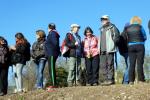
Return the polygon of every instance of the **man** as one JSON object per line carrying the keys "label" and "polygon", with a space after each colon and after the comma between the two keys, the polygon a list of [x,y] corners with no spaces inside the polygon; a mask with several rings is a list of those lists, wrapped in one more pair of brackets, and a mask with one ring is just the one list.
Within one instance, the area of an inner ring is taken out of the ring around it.
{"label": "man", "polygon": [[80,28],[81,27],[77,24],[72,24],[71,27],[71,32],[67,33],[66,36],[65,40],[66,42],[66,46],[70,48],[69,49],[66,57],[68,57],[68,64],[69,70],[68,77],[67,82],[68,80],[68,85],[69,87],[73,86],[73,83],[77,84],[75,85],[80,85],[80,76],[81,72],[80,74],[81,70],[81,61],[82,49],[81,38],[78,33]]}
{"label": "man", "polygon": [[119,35],[120,37],[119,31],[114,24],[111,23],[108,15],[105,15],[101,17],[101,21],[102,27],[100,29],[100,66],[102,70],[103,74],[104,81],[103,81],[102,85],[109,85],[114,84],[114,57],[116,50],[117,52],[116,47],[116,45],[119,40]]}
{"label": "man", "polygon": [[54,87],[57,86],[56,79],[56,75],[55,64],[58,57],[60,53],[59,40],[60,37],[57,31],[56,32],[56,27],[54,23],[50,23],[48,26],[48,31],[49,33],[46,40],[45,45],[45,51],[48,58],[48,62],[49,72],[52,82],[52,84]]}

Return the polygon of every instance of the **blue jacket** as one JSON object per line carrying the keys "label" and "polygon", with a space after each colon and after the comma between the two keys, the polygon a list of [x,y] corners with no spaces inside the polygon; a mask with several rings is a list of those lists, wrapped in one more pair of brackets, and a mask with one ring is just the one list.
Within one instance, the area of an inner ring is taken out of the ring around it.
{"label": "blue jacket", "polygon": [[54,30],[53,30],[51,31],[50,31],[47,37],[45,44],[45,52],[47,57],[51,56],[55,56],[55,57],[59,56],[60,52],[59,39],[60,37],[58,33]]}

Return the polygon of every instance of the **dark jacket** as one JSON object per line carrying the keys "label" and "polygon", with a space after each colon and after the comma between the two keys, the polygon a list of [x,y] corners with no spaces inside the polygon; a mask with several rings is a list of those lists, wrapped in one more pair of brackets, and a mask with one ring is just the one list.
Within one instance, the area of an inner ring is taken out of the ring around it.
{"label": "dark jacket", "polygon": [[40,40],[42,41],[37,41],[33,43],[32,48],[32,54],[31,55],[33,59],[38,60],[41,58],[45,58],[46,60],[45,49],[45,40]]}
{"label": "dark jacket", "polygon": [[145,32],[142,31],[142,26],[138,24],[134,24],[130,25],[127,29],[127,36],[129,44],[131,42],[144,42],[146,40],[146,36]]}
{"label": "dark jacket", "polygon": [[8,64],[9,62],[9,49],[7,43],[7,42],[4,38],[4,43],[5,41],[4,45],[0,45],[0,64]]}
{"label": "dark jacket", "polygon": [[45,52],[47,57],[51,56],[55,56],[55,57],[59,56],[60,52],[59,39],[60,37],[58,33],[54,30],[53,30],[51,31],[50,31],[47,37],[45,44]]}
{"label": "dark jacket", "polygon": [[28,54],[27,53],[27,49],[28,47],[26,46],[30,46],[29,45],[28,41],[26,44],[20,44],[16,45],[16,51],[12,51],[12,53],[11,60],[12,64],[18,64],[16,63],[26,64]]}
{"label": "dark jacket", "polygon": [[[76,53],[77,47],[75,44],[76,41],[75,38],[72,33],[67,33],[65,39],[67,48],[68,46],[69,48],[69,49],[67,53],[66,52],[66,57],[76,57]],[[83,47],[81,47],[81,52],[79,53],[82,53],[78,55],[82,56],[83,52]],[[81,38],[78,34],[77,38],[78,37],[81,42]],[[82,45],[83,44],[79,45],[82,46]]]}

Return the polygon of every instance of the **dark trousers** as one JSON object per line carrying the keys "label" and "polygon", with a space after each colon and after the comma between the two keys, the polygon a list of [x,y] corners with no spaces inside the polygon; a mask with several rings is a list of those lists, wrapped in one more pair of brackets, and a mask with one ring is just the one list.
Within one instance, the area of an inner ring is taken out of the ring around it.
{"label": "dark trousers", "polygon": [[4,92],[2,93],[7,94],[8,82],[8,65],[4,64],[0,64],[0,92]]}
{"label": "dark trousers", "polygon": [[135,67],[137,62],[137,67],[138,81],[145,81],[144,73],[143,68],[144,60],[145,52],[145,48],[143,44],[136,44],[138,45],[133,45],[129,46],[128,50],[129,48],[129,60],[130,64],[129,71],[129,82],[134,82],[135,78]]}
{"label": "dark trousers", "polygon": [[87,73],[87,83],[90,84],[98,83],[99,71],[99,55],[98,55],[96,56],[95,56],[91,58],[87,58],[86,56],[85,61],[85,62]]}
{"label": "dark trousers", "polygon": [[48,63],[49,73],[52,83],[53,86],[56,86],[57,85],[56,80],[56,68],[55,67],[56,61],[58,57],[53,56],[49,56],[51,57],[48,57]]}
{"label": "dark trousers", "polygon": [[102,70],[103,77],[104,81],[110,81],[114,82],[114,53],[111,53],[107,54],[101,54],[100,57],[100,70]]}

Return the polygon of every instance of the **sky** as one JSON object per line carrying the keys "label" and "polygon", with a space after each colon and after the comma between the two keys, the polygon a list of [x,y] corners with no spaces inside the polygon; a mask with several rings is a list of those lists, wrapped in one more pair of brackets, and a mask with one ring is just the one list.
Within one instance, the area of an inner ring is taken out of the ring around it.
{"label": "sky", "polygon": [[64,38],[66,33],[70,31],[70,25],[74,23],[80,24],[81,28],[79,33],[81,36],[83,40],[84,37],[83,33],[85,28],[85,27],[90,26],[93,30],[95,35],[98,36],[99,34],[99,27],[101,26],[100,21],[100,17],[103,15],[109,15],[110,17],[111,22],[115,24],[122,33],[122,31],[125,24],[125,23],[129,22],[132,17],[136,15],[141,17],[143,22],[142,24],[146,32],[148,39],[146,42],[146,53],[150,54],[150,48],[149,43],[150,43],[148,27],[147,23],[150,18],[149,8],[150,0],[0,0],[0,36],[2,36],[6,38],[10,46],[15,44],[15,37],[16,32],[22,32],[30,43],[32,44],[36,40],[35,35],[35,31],[39,29],[43,29],[48,35],[48,27],[47,29],[48,24],[52,22],[56,24],[57,30],[61,36],[60,41],[62,42]]}

